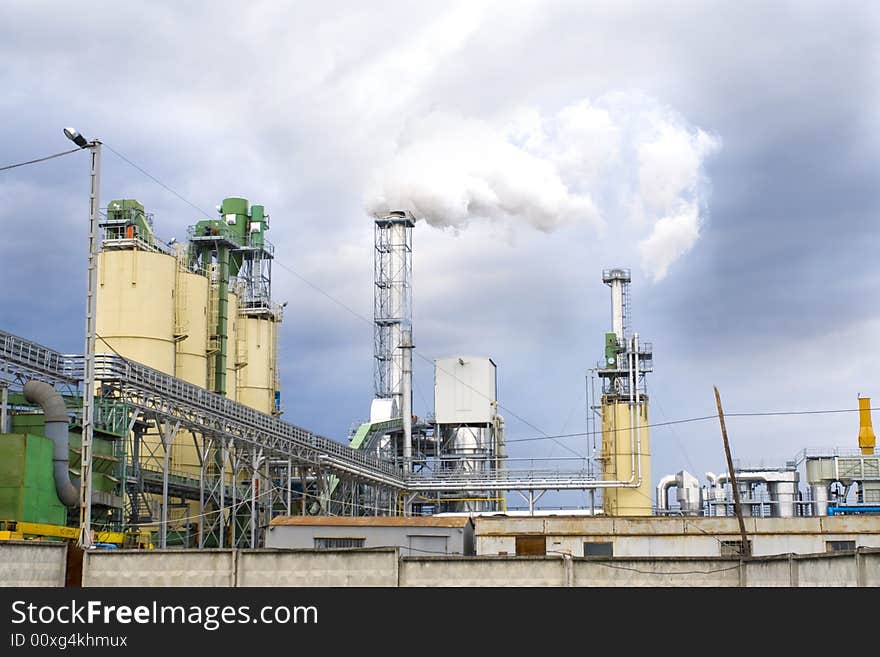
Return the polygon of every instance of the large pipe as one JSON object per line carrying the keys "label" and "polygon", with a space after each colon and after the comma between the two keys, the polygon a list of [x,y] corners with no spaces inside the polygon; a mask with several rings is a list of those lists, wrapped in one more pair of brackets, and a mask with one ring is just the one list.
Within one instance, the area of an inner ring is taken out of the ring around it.
{"label": "large pipe", "polygon": [[394,319],[390,329],[391,353],[390,382],[392,398],[397,400],[398,412],[402,412],[404,403],[403,398],[403,368],[404,350],[400,349],[404,343],[404,332],[408,318],[406,310],[406,254],[406,226],[401,220],[392,224],[390,237],[391,241],[390,272],[392,279],[390,290],[390,316]]}
{"label": "large pipe", "polygon": [[404,471],[407,475],[412,472],[412,348],[412,328],[405,328],[402,332],[402,342],[400,346],[402,353],[402,378],[401,382],[402,394],[401,410],[403,426],[403,449]]}
{"label": "large pipe", "polygon": [[79,483],[74,484],[70,479],[69,467],[68,415],[61,395],[50,384],[40,381],[31,380],[24,385],[24,397],[28,402],[39,404],[44,412],[46,437],[52,440],[54,445],[53,455],[54,477],[57,494],[62,503],[69,507],[75,507],[79,505]]}
{"label": "large pipe", "polygon": [[811,484],[811,489],[814,506],[814,514],[818,516],[828,516],[828,488],[827,484]]}
{"label": "large pipe", "polygon": [[612,328],[617,337],[618,343],[622,345],[624,338],[624,316],[623,281],[619,279],[614,279],[611,283],[612,326]]}
{"label": "large pipe", "polygon": [[658,514],[662,512],[668,511],[668,492],[669,488],[677,484],[677,475],[667,475],[662,477],[658,483],[656,491],[657,497],[657,510]]}

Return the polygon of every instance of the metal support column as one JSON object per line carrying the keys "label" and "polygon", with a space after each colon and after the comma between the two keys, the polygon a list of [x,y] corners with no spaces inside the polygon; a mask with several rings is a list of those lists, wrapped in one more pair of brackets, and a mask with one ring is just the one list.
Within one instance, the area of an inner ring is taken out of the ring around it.
{"label": "metal support column", "polygon": [[94,140],[88,144],[91,156],[88,273],[86,315],[82,421],[80,507],[80,531],[78,541],[78,546],[86,548],[91,546],[92,448],[94,425],[95,360],[97,272],[97,253],[101,144],[100,140]]}

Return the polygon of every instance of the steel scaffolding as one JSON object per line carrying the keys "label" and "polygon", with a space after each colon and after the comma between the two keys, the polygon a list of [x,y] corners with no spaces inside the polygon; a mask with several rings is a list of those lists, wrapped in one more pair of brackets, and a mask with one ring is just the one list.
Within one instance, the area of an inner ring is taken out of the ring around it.
{"label": "steel scaffolding", "polygon": [[[440,468],[405,474],[399,467],[179,379],[116,355],[96,355],[95,376],[102,397],[127,409],[127,434],[132,445],[126,452],[131,462],[125,480],[129,511],[125,521],[133,526],[144,522],[145,494],[161,496],[159,527],[160,544],[166,544],[169,531],[168,505],[171,496],[198,501],[198,546],[259,546],[262,529],[274,513],[291,513],[295,502],[303,513],[330,513],[350,515],[382,515],[399,513],[409,496],[465,491],[511,491],[578,490],[604,487],[584,461],[583,467],[514,467],[467,472]],[[80,386],[84,372],[83,356],[67,355],[0,330],[0,372],[5,384],[18,384],[35,377],[57,385]],[[170,446],[180,430],[191,434],[201,463],[198,481],[177,476],[169,465]],[[159,440],[143,441],[145,431],[152,431]]]}
{"label": "steel scaffolding", "polygon": [[398,398],[398,413],[401,409],[402,381],[402,354],[399,348],[404,330],[412,327],[411,303],[412,251],[412,229],[415,224],[414,218],[408,213],[396,211],[375,216],[374,285],[374,379],[376,398]]}

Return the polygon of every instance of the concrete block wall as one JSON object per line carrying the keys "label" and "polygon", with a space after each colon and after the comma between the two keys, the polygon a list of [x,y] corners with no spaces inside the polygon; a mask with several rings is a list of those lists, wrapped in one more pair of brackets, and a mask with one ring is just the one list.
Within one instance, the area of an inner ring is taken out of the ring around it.
{"label": "concrete block wall", "polygon": [[[300,587],[319,586],[382,586],[397,587],[484,586],[594,587],[705,586],[719,587],[880,586],[880,548],[863,548],[854,553],[828,553],[759,557],[746,560],[715,557],[616,557],[612,559],[561,555],[529,557],[500,556],[486,557],[400,557],[399,549],[321,551],[268,549],[256,550],[131,550],[91,551],[84,556],[83,585],[91,587],[244,586]],[[0,542],[0,586],[63,586],[65,579],[66,547],[64,543]]]}
{"label": "concrete block wall", "polygon": [[67,544],[63,542],[35,541],[0,541],[0,587],[64,587],[66,574]]}
{"label": "concrete block wall", "polygon": [[740,586],[742,571],[740,560],[705,558],[698,559],[660,558],[616,559],[575,558],[570,560],[573,568],[573,586],[588,587],[718,587]]}
{"label": "concrete block wall", "polygon": [[456,586],[516,587],[521,586],[542,587],[565,586],[567,582],[566,565],[561,558],[543,557],[502,557],[481,558],[463,557],[422,557],[406,558],[401,560],[399,586],[413,587]]}
{"label": "concrete block wall", "polygon": [[234,570],[235,552],[229,549],[196,550],[178,549],[160,550],[95,550],[84,553],[83,570],[83,587],[227,587],[234,586]]}
{"label": "concrete block wall", "polygon": [[244,550],[238,553],[237,568],[237,585],[260,587],[317,587],[331,586],[394,587],[398,585],[398,571],[399,559],[396,550],[358,551],[330,551],[324,552],[276,550]]}

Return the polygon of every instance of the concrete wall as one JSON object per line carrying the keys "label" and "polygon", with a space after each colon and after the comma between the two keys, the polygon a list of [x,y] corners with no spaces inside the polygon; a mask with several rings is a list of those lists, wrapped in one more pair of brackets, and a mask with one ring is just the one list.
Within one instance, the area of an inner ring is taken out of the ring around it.
{"label": "concrete wall", "polygon": [[571,560],[573,572],[572,586],[593,587],[718,587],[739,586],[741,577],[739,560],[717,559],[606,559],[583,558]]}
{"label": "concrete wall", "polygon": [[123,550],[91,551],[84,553],[83,570],[83,587],[198,587],[213,586],[226,587],[234,585],[234,565],[235,555],[233,550],[202,550],[169,549],[165,550]]}
{"label": "concrete wall", "polygon": [[466,586],[471,587],[508,587],[527,586],[542,587],[565,586],[567,581],[566,566],[560,558],[529,557],[459,558],[413,557],[401,560],[399,586],[420,587]]}
{"label": "concrete wall", "polygon": [[84,585],[89,586],[193,586],[213,584],[219,586],[396,586],[405,587],[480,586],[679,587],[796,586],[880,586],[880,549],[864,549],[848,554],[787,555],[746,560],[712,557],[669,557],[591,558],[560,556],[534,557],[401,557],[397,549],[370,550],[302,551],[264,549],[235,551],[225,550],[112,551],[88,554]]}
{"label": "concrete wall", "polygon": [[240,551],[237,564],[237,586],[272,587],[293,586],[297,587],[356,586],[380,587],[398,586],[398,554],[393,550],[362,551],[358,550],[332,551],[257,550],[253,551]]}
{"label": "concrete wall", "polygon": [[[607,517],[523,517],[488,516],[475,518],[476,555],[515,555],[515,536],[540,535],[545,537],[547,555],[567,554],[575,557],[584,556],[584,542],[612,542],[614,557],[722,557],[722,541],[740,541],[739,527],[736,518],[698,517],[611,518]],[[812,554],[825,552],[827,541],[855,541],[856,547],[880,547],[880,520],[875,516],[836,516],[832,517],[767,518],[746,518],[745,523],[754,556],[765,556],[785,554]]]}
{"label": "concrete wall", "polygon": [[66,542],[30,541],[0,541],[0,587],[65,587],[67,548]]}
{"label": "concrete wall", "polygon": [[[768,587],[859,586],[880,587],[880,548],[865,548],[853,553],[773,556],[746,560],[712,557],[668,557],[590,558],[561,556],[533,557],[401,557],[397,549],[320,551],[270,550],[122,550],[89,552],[84,557],[84,585],[92,587],[245,586],[303,587],[316,586],[582,586],[586,587],[707,586],[751,586]],[[65,586],[66,547],[64,543],[0,542],[0,586]]]}
{"label": "concrete wall", "polygon": [[[426,526],[422,527],[364,526],[296,525],[273,525],[267,529],[265,542],[267,548],[279,548],[309,550],[315,548],[315,538],[343,538],[364,539],[363,548],[388,548],[399,547],[405,556],[433,556],[433,554],[465,555],[473,553],[473,538],[471,525],[464,527],[448,527]],[[411,545],[416,549],[410,550]]]}

